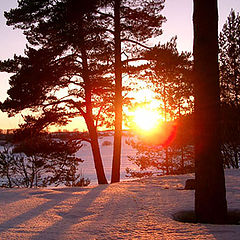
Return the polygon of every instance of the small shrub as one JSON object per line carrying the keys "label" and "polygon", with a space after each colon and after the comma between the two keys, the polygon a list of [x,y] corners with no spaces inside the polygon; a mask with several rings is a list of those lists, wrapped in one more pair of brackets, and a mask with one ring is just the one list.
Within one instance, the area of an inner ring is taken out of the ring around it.
{"label": "small shrub", "polygon": [[112,142],[111,141],[107,141],[107,140],[103,142],[102,145],[103,146],[111,146],[112,144]]}
{"label": "small shrub", "polygon": [[89,185],[90,183],[90,179],[88,178],[81,177],[81,178],[76,181],[75,181],[71,183],[67,183],[66,186],[73,187],[84,187]]}
{"label": "small shrub", "polygon": [[89,179],[84,179],[82,175],[77,173],[79,164],[84,161],[74,155],[81,148],[81,144],[75,141],[55,141],[47,137],[30,139],[21,143],[13,148],[13,151],[6,149],[0,153],[0,168],[1,186],[10,188],[15,187],[25,187],[29,188],[36,187],[45,187],[51,185],[57,186],[61,184],[68,186],[85,186],[89,185],[90,181]]}

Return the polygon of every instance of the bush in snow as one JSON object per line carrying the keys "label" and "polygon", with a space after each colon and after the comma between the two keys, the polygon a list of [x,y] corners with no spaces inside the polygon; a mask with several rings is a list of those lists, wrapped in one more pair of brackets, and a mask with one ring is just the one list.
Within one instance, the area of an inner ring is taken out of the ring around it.
{"label": "bush in snow", "polygon": [[57,186],[64,183],[67,186],[85,186],[90,183],[90,179],[84,179],[82,175],[77,173],[79,164],[84,161],[74,155],[81,147],[80,143],[76,141],[70,141],[66,142],[62,141],[55,141],[46,136],[42,136],[28,139],[15,146],[12,150],[6,149],[0,153],[0,175],[2,184],[1,185],[5,187],[25,187],[29,188],[36,187],[43,187],[51,185]]}
{"label": "bush in snow", "polygon": [[103,142],[102,145],[103,146],[111,146],[112,144],[112,142],[111,141],[107,141],[107,140]]}

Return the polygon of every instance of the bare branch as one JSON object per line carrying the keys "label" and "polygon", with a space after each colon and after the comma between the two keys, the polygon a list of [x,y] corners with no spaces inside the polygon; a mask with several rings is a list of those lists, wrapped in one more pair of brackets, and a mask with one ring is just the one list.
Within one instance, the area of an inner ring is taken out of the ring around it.
{"label": "bare branch", "polygon": [[95,125],[97,128],[98,124],[98,121],[102,110],[105,104],[103,103],[102,103],[98,112],[97,116],[96,117]]}
{"label": "bare branch", "polygon": [[145,57],[138,57],[140,58],[135,58],[127,59],[123,61],[122,60],[122,64],[125,64],[131,62],[143,60],[150,60]]}
{"label": "bare branch", "polygon": [[130,39],[128,39],[124,38],[126,39],[121,39],[122,42],[130,42],[138,45],[149,50],[153,49],[152,48],[152,47],[147,46],[137,41]]}
{"label": "bare branch", "polygon": [[115,17],[110,14],[106,13],[105,13],[98,11],[95,12],[103,16],[112,18],[113,20],[114,18]]}

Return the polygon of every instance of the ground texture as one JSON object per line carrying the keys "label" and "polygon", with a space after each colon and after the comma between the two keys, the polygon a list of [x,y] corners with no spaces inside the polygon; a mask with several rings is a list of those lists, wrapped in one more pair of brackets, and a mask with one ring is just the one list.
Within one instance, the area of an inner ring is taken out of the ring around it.
{"label": "ground texture", "polygon": [[[149,239],[213,239],[240,240],[240,225],[225,225],[191,224],[174,221],[172,215],[177,212],[183,210],[192,210],[194,205],[194,191],[181,190],[184,186],[185,180],[194,176],[192,175],[183,175],[181,176],[169,176],[157,177],[140,180],[109,185],[93,186],[85,188],[64,188],[42,189],[0,189],[0,240],[22,239],[45,240],[55,240],[64,239],[68,240],[109,239]],[[240,208],[240,170],[226,170],[226,176],[228,207],[234,209]]]}

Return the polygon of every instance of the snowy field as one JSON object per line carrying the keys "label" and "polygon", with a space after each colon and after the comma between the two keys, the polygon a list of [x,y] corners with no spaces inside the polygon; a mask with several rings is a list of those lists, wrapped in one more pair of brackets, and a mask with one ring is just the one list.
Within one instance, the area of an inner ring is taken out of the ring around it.
{"label": "snowy field", "polygon": [[[96,174],[92,155],[90,143],[84,142],[82,148],[78,151],[76,155],[84,160],[84,162],[80,163],[79,167],[80,171],[82,171],[84,177],[88,178],[91,180],[91,184],[96,184],[97,182]],[[113,136],[105,136],[99,138],[99,143],[103,162],[105,173],[108,180],[109,182],[111,178],[112,161],[113,147]],[[126,168],[128,167],[132,169],[138,169],[136,168],[138,167],[128,160],[128,156],[134,156],[136,152],[130,145],[126,144],[126,140],[130,138],[126,136],[122,136],[122,144],[121,167],[120,176],[122,180],[126,180]],[[106,142],[112,143],[109,145],[105,145]]]}
{"label": "snowy field", "polygon": [[[86,142],[83,142],[83,146],[82,147],[76,154],[76,156],[81,158],[84,162],[79,164],[79,171],[85,178],[89,178],[91,182],[91,186],[97,184],[97,180],[96,173],[94,165],[90,143]],[[99,139],[99,144],[103,162],[105,173],[108,180],[110,183],[111,175],[112,164],[113,144],[113,136],[100,136]],[[126,141],[130,138],[126,136],[122,136],[122,148],[121,163],[120,176],[122,180],[130,179],[126,177],[126,167],[136,170],[138,169],[138,167],[128,160],[128,156],[134,156],[136,152],[131,146],[126,143]],[[4,148],[4,147],[0,145],[0,150],[1,152]],[[110,145],[105,145],[106,142],[110,143]]]}
{"label": "snowy field", "polygon": [[[36,240],[56,240],[60,239],[69,240],[97,240],[130,239],[164,239],[168,240],[183,239],[206,239],[210,240],[214,239],[235,240],[240,240],[240,225],[221,225],[199,224],[180,223],[173,220],[172,214],[182,210],[189,210],[193,209],[194,201],[194,191],[178,190],[183,187],[185,180],[194,176],[189,174],[178,176],[164,176],[125,182],[110,185],[92,186],[84,188],[63,188],[41,189],[0,189],[0,240],[6,240],[21,239],[25,240],[29,239]],[[240,208],[240,170],[226,170],[227,199],[229,208]]]}

